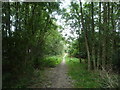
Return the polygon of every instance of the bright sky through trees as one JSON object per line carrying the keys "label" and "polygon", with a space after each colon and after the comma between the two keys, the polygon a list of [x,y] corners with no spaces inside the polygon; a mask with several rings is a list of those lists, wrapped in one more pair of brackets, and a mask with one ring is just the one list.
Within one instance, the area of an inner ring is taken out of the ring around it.
{"label": "bright sky through trees", "polygon": [[[57,24],[60,25],[64,27],[64,31],[63,29],[62,32],[63,38],[64,36],[66,40],[67,39],[70,37],[76,38],[77,36],[77,34],[75,32],[71,33],[71,30],[74,31],[73,28],[69,27],[71,26],[65,25],[65,20],[60,18],[63,16],[59,15],[55,15],[55,18],[59,19],[57,20]],[[67,12],[70,12],[69,6],[71,2],[71,0],[64,0],[60,1],[62,2],[60,6],[61,9],[66,8]]]}

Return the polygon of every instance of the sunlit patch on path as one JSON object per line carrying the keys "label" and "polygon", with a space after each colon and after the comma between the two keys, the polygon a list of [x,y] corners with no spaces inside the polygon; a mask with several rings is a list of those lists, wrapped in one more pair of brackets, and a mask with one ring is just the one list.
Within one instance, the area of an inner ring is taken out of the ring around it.
{"label": "sunlit patch on path", "polygon": [[67,54],[66,52],[63,57],[63,59],[61,63],[63,66],[65,63],[65,58]]}

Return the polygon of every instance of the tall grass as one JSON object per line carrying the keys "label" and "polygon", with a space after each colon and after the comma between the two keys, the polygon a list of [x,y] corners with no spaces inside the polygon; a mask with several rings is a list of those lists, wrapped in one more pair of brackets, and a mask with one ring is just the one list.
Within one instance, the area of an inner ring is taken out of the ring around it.
{"label": "tall grass", "polygon": [[119,74],[118,73],[114,73],[112,70],[112,68],[109,68],[109,70],[105,70],[104,67],[102,71],[100,71],[101,82],[100,83],[101,87],[106,88],[120,88],[119,82],[120,78]]}
{"label": "tall grass", "polygon": [[75,80],[74,85],[75,88],[99,88],[100,87],[99,80],[99,74],[92,71],[91,72],[87,70],[87,64],[80,63],[78,59],[76,58],[70,58],[66,57],[66,62],[69,68],[68,75],[72,77],[73,80]]}

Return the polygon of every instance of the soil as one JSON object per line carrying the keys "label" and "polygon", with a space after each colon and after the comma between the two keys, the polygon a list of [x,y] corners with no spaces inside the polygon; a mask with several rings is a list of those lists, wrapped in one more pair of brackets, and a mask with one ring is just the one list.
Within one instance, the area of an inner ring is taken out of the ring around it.
{"label": "soil", "polygon": [[74,81],[70,78],[72,77],[69,77],[67,73],[68,73],[68,68],[65,61],[65,56],[68,54],[65,54],[61,63],[62,64],[60,64],[53,68],[48,68],[45,70],[44,77],[43,81],[37,84],[32,86],[34,88],[72,88],[73,87],[73,83]]}

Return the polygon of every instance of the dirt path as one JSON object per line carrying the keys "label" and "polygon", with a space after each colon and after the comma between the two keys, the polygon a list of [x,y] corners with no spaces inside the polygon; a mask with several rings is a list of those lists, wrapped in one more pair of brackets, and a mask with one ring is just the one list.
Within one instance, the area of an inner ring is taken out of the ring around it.
{"label": "dirt path", "polygon": [[48,87],[53,88],[72,88],[73,86],[72,87],[72,82],[73,82],[67,74],[67,69],[68,71],[67,66],[65,63],[65,56],[68,54],[64,54],[66,55],[64,56],[62,61],[61,64],[60,64],[54,68],[48,70],[50,71],[46,72],[49,82],[51,82],[51,85]]}
{"label": "dirt path", "polygon": [[71,79],[67,74],[68,70],[65,60],[65,58],[67,54],[65,54],[61,63],[62,64],[60,64],[53,68],[47,68],[45,71],[43,77],[45,78],[41,78],[44,80],[40,81],[42,79],[39,80],[38,78],[38,82],[35,84],[34,84],[28,88],[72,88],[73,86],[73,80],[71,80]]}

